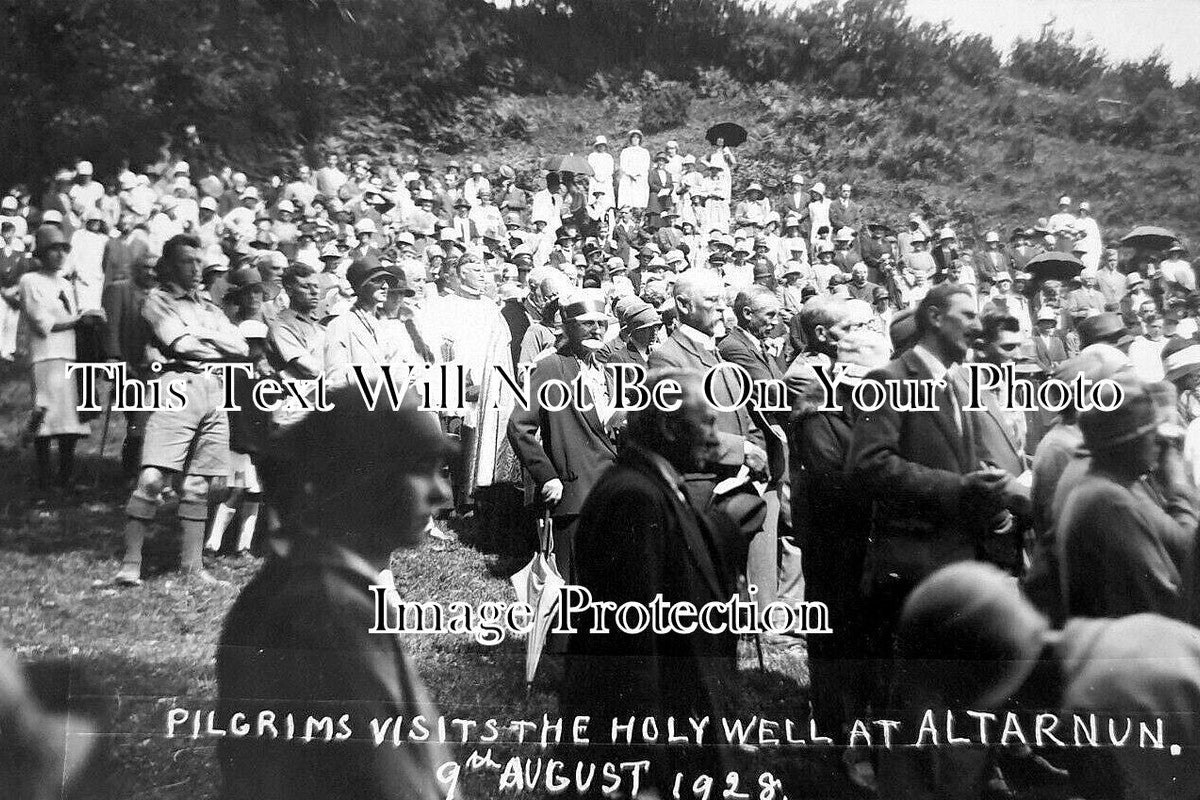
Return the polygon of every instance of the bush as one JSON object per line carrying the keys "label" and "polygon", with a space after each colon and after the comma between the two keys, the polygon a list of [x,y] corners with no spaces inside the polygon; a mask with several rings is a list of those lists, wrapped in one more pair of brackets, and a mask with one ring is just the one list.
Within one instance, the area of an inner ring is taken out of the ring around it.
{"label": "bush", "polygon": [[1170,66],[1162,58],[1161,49],[1140,62],[1125,61],[1115,69],[1116,76],[1128,96],[1135,101],[1140,100],[1156,90],[1170,90],[1172,86],[1170,75]]}
{"label": "bush", "polygon": [[642,103],[640,117],[640,127],[646,135],[683,125],[687,122],[693,92],[687,85],[675,82],[664,82],[646,95]]}
{"label": "bush", "polygon": [[1036,84],[1077,92],[1101,77],[1106,69],[1106,58],[1098,47],[1077,44],[1073,33],[1054,31],[1052,24],[1048,23],[1042,27],[1038,40],[1031,40],[1023,38],[1017,40],[1010,59],[1010,70],[1018,77]]}
{"label": "bush", "polygon": [[990,86],[994,84],[1000,71],[1001,59],[999,52],[995,49],[991,37],[981,34],[976,34],[954,39],[948,54],[948,64],[950,69],[959,79],[972,86]]}

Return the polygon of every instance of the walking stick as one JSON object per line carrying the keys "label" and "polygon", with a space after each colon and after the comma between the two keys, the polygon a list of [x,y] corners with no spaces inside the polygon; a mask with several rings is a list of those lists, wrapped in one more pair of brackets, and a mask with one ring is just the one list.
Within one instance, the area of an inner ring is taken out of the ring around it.
{"label": "walking stick", "polygon": [[756,649],[759,667],[760,671],[765,671],[765,665],[763,648],[761,640],[761,634],[756,632],[753,637]]}

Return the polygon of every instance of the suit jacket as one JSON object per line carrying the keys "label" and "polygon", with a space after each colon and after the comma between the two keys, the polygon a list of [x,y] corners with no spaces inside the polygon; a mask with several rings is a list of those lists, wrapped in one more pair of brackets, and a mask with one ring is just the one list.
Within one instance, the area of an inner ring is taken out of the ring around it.
{"label": "suit jacket", "polygon": [[508,325],[511,337],[510,346],[513,365],[520,364],[520,355],[522,343],[525,334],[531,325],[530,316],[522,300],[508,300],[501,306],[501,314]]}
{"label": "suit jacket", "polygon": [[839,229],[843,227],[853,227],[857,233],[860,226],[861,216],[861,205],[853,199],[845,203],[839,199],[835,199],[831,202],[829,211],[831,224],[835,233]]}
{"label": "suit jacket", "polygon": [[1034,333],[1032,337],[1032,347],[1035,360],[1048,375],[1052,375],[1057,366],[1068,358],[1066,343],[1060,334],[1056,333],[1051,336],[1047,345],[1039,334]]}
{"label": "suit jacket", "polygon": [[104,323],[105,339],[105,350],[108,357],[124,361],[132,373],[131,377],[138,375],[147,361],[145,347],[152,339],[152,333],[141,312],[148,290],[140,287],[130,279],[122,279],[104,286],[101,304],[107,316]]}
{"label": "suit jacket", "polygon": [[[706,375],[723,361],[719,352],[703,349],[677,329],[661,346],[651,352],[647,365],[651,370],[665,367],[696,370]],[[762,447],[763,440],[760,433],[754,431],[749,414],[743,405],[739,405],[735,410],[717,412],[717,435],[720,442],[717,463],[727,470],[737,468],[744,463],[745,455],[744,443],[747,437]],[[724,405],[731,405],[738,396],[736,379],[731,370],[722,369],[715,376],[712,382],[713,397]]]}
{"label": "suit jacket", "polygon": [[[576,515],[602,473],[611,465],[616,455],[616,449],[611,437],[604,429],[594,408],[581,412],[578,403],[571,403],[561,411],[548,411],[537,402],[538,389],[549,380],[556,379],[572,385],[580,373],[579,359],[560,350],[540,360],[530,376],[530,409],[516,408],[509,419],[508,436],[520,460],[539,487],[556,478],[563,482],[563,496],[553,510],[555,516]],[[591,406],[591,397],[585,391],[584,399]]]}
{"label": "suit jacket", "polygon": [[[978,468],[973,435],[970,435],[974,412],[962,411],[963,431],[959,429],[952,403],[945,389],[932,398],[937,410],[901,411],[888,402],[875,412],[861,412],[856,421],[847,462],[863,492],[874,500],[873,529],[876,579],[894,572],[905,583],[915,583],[942,566],[975,557],[975,542],[982,529],[982,521],[970,517],[962,507],[963,475]],[[882,382],[933,379],[923,360],[910,350],[867,377]]]}
{"label": "suit jacket", "polygon": [[[737,540],[718,518],[700,514],[688,500],[681,476],[669,465],[632,444],[623,448],[615,465],[602,476],[581,510],[575,547],[578,583],[591,591],[594,600],[650,603],[660,592],[668,603],[689,602],[698,607],[713,601],[725,601],[736,592],[736,565],[745,562]],[[609,633],[592,633],[587,627],[590,617],[578,620],[579,632],[570,639],[564,680],[560,684],[560,701],[565,715],[589,715],[594,719],[626,718],[630,715],[684,718],[709,716],[713,721],[728,714],[728,682],[735,670],[736,636],[703,632],[655,634],[651,627],[641,634],[628,634],[611,627]],[[665,792],[675,771],[707,770],[714,774],[722,753],[716,748],[634,746],[606,756],[606,760],[650,759],[652,782]]]}
{"label": "suit jacket", "polygon": [[1010,271],[1011,259],[1005,250],[995,251],[983,250],[975,254],[975,271],[978,279],[992,281],[995,275],[1001,272]]}
{"label": "suit jacket", "polygon": [[[218,748],[226,800],[316,800],[333,796],[377,800],[400,797],[428,800],[445,797],[435,771],[451,758],[442,744],[405,741],[398,747],[375,747],[369,736],[370,720],[438,713],[418,675],[409,664],[398,635],[368,633],[374,622],[374,602],[369,587],[380,578],[360,556],[317,538],[298,537],[287,558],[272,557],[241,594],[226,619],[217,653],[218,707],[222,720],[239,711],[252,721],[262,709],[274,711],[282,734],[284,713],[295,714],[297,738],[254,736],[220,738]],[[310,715],[335,719],[347,713],[354,738],[308,745],[301,740],[303,721]]]}
{"label": "suit jacket", "polygon": [[[363,321],[363,314],[351,309],[331,319],[326,329],[324,364],[326,377],[331,387],[355,382],[354,365],[363,365],[366,377],[377,375],[374,368],[389,364],[395,355],[395,348],[384,334],[383,321],[371,318],[369,324]],[[393,378],[405,378],[406,372],[403,368],[392,371]]]}

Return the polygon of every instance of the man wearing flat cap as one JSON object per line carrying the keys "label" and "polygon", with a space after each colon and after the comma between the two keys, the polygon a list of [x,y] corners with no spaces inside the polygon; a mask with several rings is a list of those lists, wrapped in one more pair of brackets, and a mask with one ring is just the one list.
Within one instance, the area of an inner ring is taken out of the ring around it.
{"label": "man wearing flat cap", "polygon": [[1078,418],[1084,442],[1091,454],[1090,466],[1064,505],[1057,523],[1063,556],[1059,566],[1068,617],[1117,617],[1149,612],[1187,621],[1198,515],[1196,490],[1181,458],[1182,430],[1168,420],[1163,408],[1175,406],[1175,388],[1169,384],[1150,384],[1124,376],[1119,383],[1124,395],[1115,410],[1085,409]]}
{"label": "man wearing flat cap", "polygon": [[[396,634],[374,633],[377,587],[394,587],[389,568],[393,550],[418,546],[431,516],[449,501],[450,491],[440,468],[451,450],[434,417],[411,406],[367,408],[357,389],[345,387],[330,394],[331,411],[310,415],[285,437],[275,458],[294,463],[304,482],[282,487],[284,530],[266,564],[245,589],[227,616],[217,651],[218,708],[223,720],[239,713],[254,721],[265,709],[276,713],[282,731],[284,714],[295,715],[298,736],[222,737],[218,751],[226,800],[289,800],[340,797],[442,800],[448,788],[436,776],[451,756],[442,743],[405,741],[398,746],[375,746],[369,736],[371,721],[420,715],[432,721],[439,713]],[[313,743],[300,736],[300,720],[345,715],[353,737]]]}
{"label": "man wearing flat cap", "polygon": [[[613,432],[623,421],[624,413],[615,409],[609,376],[596,355],[604,347],[608,318],[601,299],[585,292],[559,299],[565,342],[555,351],[538,360],[530,378],[530,408],[515,409],[508,422],[508,436],[523,466],[528,470],[537,487],[539,499],[555,520],[555,553],[559,569],[570,584],[573,574],[574,534],[581,506],[602,473],[613,463],[616,453]],[[552,379],[580,387],[578,397],[561,410],[553,411],[541,405],[538,389]]]}

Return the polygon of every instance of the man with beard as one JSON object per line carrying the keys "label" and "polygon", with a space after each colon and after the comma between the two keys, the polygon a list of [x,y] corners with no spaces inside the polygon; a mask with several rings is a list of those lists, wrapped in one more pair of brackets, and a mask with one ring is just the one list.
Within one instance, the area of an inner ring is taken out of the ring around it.
{"label": "man with beard", "polygon": [[[518,457],[537,485],[540,502],[550,511],[555,523],[554,551],[559,569],[570,584],[573,580],[575,532],[581,506],[601,475],[613,462],[617,454],[612,433],[620,425],[625,414],[615,409],[606,371],[595,355],[603,347],[608,318],[601,301],[590,296],[574,296],[560,300],[565,342],[554,352],[539,360],[530,378],[528,409],[516,409],[508,421],[508,435]],[[551,410],[540,404],[539,389],[551,379],[578,387],[578,397],[561,410]]]}
{"label": "man with beard", "polygon": [[[705,397],[700,374],[684,370],[651,372],[648,390],[672,380],[670,398],[679,401],[679,408],[670,412],[653,405],[631,415],[616,464],[601,477],[580,511],[575,574],[578,585],[590,591],[594,601],[651,603],[658,594],[668,604],[690,603],[696,608],[728,600],[736,593],[736,555],[727,549],[733,534],[691,501],[683,474],[704,471],[717,442],[716,413]],[[589,614],[573,619],[578,631],[571,637],[560,698],[564,716],[586,715],[606,728],[611,720],[641,717],[718,720],[735,716],[730,683],[736,670],[737,636],[728,630],[630,634],[617,629],[597,630]],[[663,797],[668,797],[677,772],[683,772],[683,785],[690,787],[700,773],[726,776],[732,769],[722,733],[715,729],[702,746],[649,744],[637,738],[630,744],[591,744],[578,755],[586,761],[649,761],[649,775],[642,778]]]}

